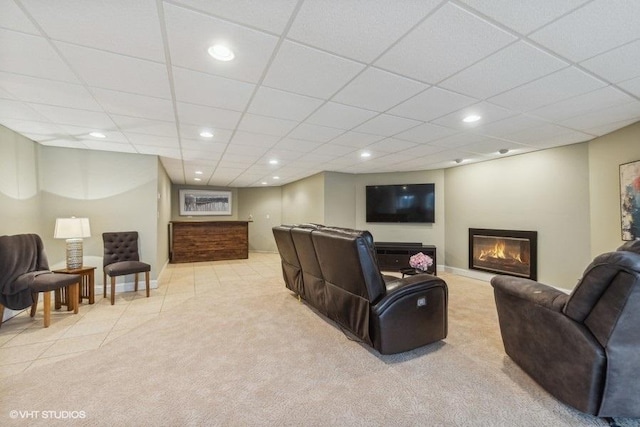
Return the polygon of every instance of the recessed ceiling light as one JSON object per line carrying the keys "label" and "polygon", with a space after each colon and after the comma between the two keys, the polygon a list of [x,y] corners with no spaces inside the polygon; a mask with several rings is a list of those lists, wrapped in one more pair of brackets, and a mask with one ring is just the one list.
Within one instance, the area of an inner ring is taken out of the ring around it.
{"label": "recessed ceiling light", "polygon": [[194,181],[201,181],[201,178],[196,177],[195,179],[194,177]]}
{"label": "recessed ceiling light", "polygon": [[497,152],[500,154],[505,154],[509,152],[509,149],[503,148],[504,149],[501,149]]}
{"label": "recessed ceiling light", "polygon": [[269,184],[265,181],[261,182],[262,185],[266,185]]}
{"label": "recessed ceiling light", "polygon": [[371,153],[367,152],[364,152],[360,154],[360,157],[365,158],[367,158],[371,156]]}
{"label": "recessed ceiling light", "polygon": [[212,138],[214,136],[212,132],[210,131],[202,131],[201,133],[200,131],[200,136],[204,138]]}
{"label": "recessed ceiling light", "polygon": [[455,159],[454,162],[457,164],[459,164],[463,162],[464,160],[465,159],[457,158],[459,159]]}
{"label": "recessed ceiling light", "polygon": [[105,134],[100,132],[94,131],[95,132],[91,132],[89,135],[96,138],[106,138],[106,136]]}
{"label": "recessed ceiling light", "polygon": [[277,159],[271,159],[270,161],[269,159],[269,164],[275,165],[279,163]]}
{"label": "recessed ceiling light", "polygon": [[473,114],[466,116],[463,120],[463,122],[468,123],[472,123],[480,120],[481,118],[481,116]]}
{"label": "recessed ceiling light", "polygon": [[195,174],[198,175],[202,175],[203,173],[204,172],[197,170],[199,171],[195,171]]}
{"label": "recessed ceiling light", "polygon": [[208,50],[209,55],[218,60],[223,61],[230,61],[234,59],[235,55],[231,49],[223,45],[218,44],[211,46]]}
{"label": "recessed ceiling light", "polygon": [[278,176],[273,176],[274,181],[275,180],[279,180],[281,178]]}

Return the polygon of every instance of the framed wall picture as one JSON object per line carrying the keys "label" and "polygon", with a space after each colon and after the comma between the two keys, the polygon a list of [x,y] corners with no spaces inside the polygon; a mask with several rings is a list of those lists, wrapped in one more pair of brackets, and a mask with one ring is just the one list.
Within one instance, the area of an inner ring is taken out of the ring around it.
{"label": "framed wall picture", "polygon": [[636,240],[640,239],[640,160],[620,165],[620,183],[622,240],[627,241]]}
{"label": "framed wall picture", "polygon": [[228,191],[199,190],[179,189],[180,209],[180,216],[209,215],[232,215],[232,193]]}

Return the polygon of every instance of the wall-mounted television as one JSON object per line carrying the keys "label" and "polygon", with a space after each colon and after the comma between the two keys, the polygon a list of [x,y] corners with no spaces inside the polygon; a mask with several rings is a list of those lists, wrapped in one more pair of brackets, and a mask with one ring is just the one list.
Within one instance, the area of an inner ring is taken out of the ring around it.
{"label": "wall-mounted television", "polygon": [[425,184],[381,185],[366,186],[366,222],[417,223],[435,223],[435,183]]}

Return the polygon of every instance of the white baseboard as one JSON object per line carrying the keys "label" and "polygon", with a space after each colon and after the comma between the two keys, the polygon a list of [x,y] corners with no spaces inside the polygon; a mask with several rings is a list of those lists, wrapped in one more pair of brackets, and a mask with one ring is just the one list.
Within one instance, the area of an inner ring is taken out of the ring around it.
{"label": "white baseboard", "polygon": [[483,281],[488,282],[496,275],[494,274],[478,271],[453,267],[445,266],[444,271],[454,274],[475,279]]}
{"label": "white baseboard", "polygon": [[[135,288],[135,284],[133,280],[132,281],[122,282],[118,283],[118,278],[116,278],[116,284],[115,288],[117,293],[126,292],[132,292]],[[143,277],[138,283],[138,291],[147,289]],[[158,289],[158,284],[157,280],[150,280],[150,289]],[[100,284],[96,284],[95,289],[96,294],[103,293],[103,288]],[[107,291],[110,292],[110,285],[109,278],[107,278]]]}

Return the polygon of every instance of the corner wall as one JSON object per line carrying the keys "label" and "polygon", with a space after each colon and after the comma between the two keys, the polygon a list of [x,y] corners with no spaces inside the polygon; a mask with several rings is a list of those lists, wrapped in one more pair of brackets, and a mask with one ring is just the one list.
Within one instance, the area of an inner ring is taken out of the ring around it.
{"label": "corner wall", "polygon": [[538,280],[561,288],[572,289],[591,259],[590,248],[589,177],[588,144],[582,143],[479,163],[445,169],[446,188],[445,201],[447,222],[446,227],[446,251],[445,255],[447,266],[462,269],[468,269],[468,228],[481,228],[529,230],[538,232]]}

